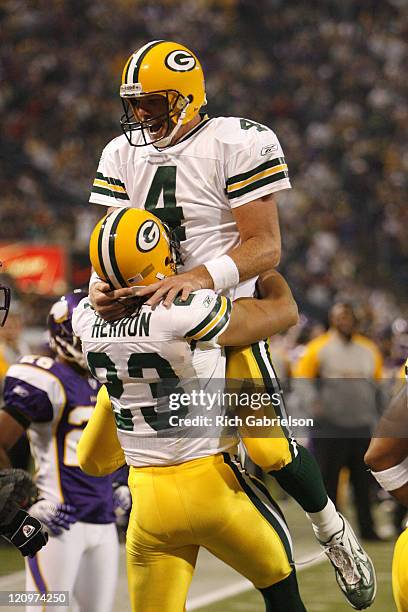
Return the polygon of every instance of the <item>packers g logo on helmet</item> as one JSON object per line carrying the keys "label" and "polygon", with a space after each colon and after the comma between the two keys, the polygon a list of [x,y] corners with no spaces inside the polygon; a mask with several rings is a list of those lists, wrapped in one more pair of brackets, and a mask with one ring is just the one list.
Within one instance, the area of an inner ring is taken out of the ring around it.
{"label": "packers g logo on helmet", "polygon": [[101,219],[94,228],[90,240],[89,250],[91,263],[97,274],[114,288],[148,285],[167,276],[175,274],[176,270],[171,251],[170,241],[165,228],[158,218],[149,212],[144,210],[131,208],[122,208],[112,212]]}
{"label": "packers g logo on helmet", "polygon": [[148,220],[143,223],[140,227],[137,234],[136,241],[137,246],[141,252],[148,252],[155,248],[160,239],[160,229],[156,221]]}
{"label": "packers g logo on helmet", "polygon": [[196,65],[196,61],[194,57],[188,51],[176,50],[178,51],[173,51],[166,56],[165,61],[166,66],[172,70],[179,72],[189,71],[193,69]]}
{"label": "packers g logo on helmet", "polygon": [[[120,93],[125,112],[121,119],[121,126],[131,146],[144,146],[157,143],[160,148],[170,146],[173,139],[178,129],[196,116],[200,109],[206,102],[204,76],[200,62],[193,52],[179,43],[168,41],[160,40],[149,42],[131,55],[123,69]],[[163,96],[167,105],[167,111],[148,120],[143,120],[137,116],[137,103],[144,98],[153,95]],[[156,138],[149,128],[158,120],[167,121],[168,129],[166,134]],[[134,135],[142,135],[143,139],[138,138]]]}

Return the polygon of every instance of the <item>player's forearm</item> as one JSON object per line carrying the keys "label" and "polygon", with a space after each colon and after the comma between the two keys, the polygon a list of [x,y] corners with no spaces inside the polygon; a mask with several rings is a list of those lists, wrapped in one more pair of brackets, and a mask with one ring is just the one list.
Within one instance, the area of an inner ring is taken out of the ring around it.
{"label": "player's forearm", "polygon": [[278,300],[285,300],[290,304],[292,303],[296,305],[293,295],[289,286],[285,279],[277,270],[270,269],[259,276],[257,286],[260,297],[264,300],[275,302]]}
{"label": "player's forearm", "polygon": [[393,491],[389,491],[389,492],[398,502],[402,504],[406,507],[408,507],[408,483],[407,483],[401,487],[400,488]]}
{"label": "player's forearm", "polygon": [[407,464],[408,450],[408,439],[396,437],[397,432],[391,437],[373,437],[364,458],[365,463],[371,470],[373,475],[382,487],[401,503],[408,507],[408,468]]}
{"label": "player's forearm", "polygon": [[281,241],[277,205],[274,194],[269,194],[258,199],[232,209],[232,213],[240,236],[240,245],[228,253],[235,263],[239,272],[239,280],[243,281],[255,277],[269,269],[274,268],[279,264],[281,252]]}
{"label": "player's forearm", "polygon": [[279,333],[283,333],[298,322],[298,311],[296,303],[293,299],[288,296],[283,296],[277,299],[272,298],[259,300],[257,306],[257,311],[256,316],[259,328],[257,334],[262,333],[261,338],[272,336]]}
{"label": "player's forearm", "polygon": [[[396,437],[397,433],[397,432],[391,437],[373,437],[364,458],[365,463],[372,471],[376,472],[388,469],[402,462],[408,455],[408,439]],[[377,432],[374,436],[378,436]]]}
{"label": "player's forearm", "polygon": [[281,252],[281,247],[280,242],[271,240],[270,234],[261,234],[249,238],[227,254],[232,258],[238,269],[240,282],[244,281],[257,276],[275,267],[279,264]]}
{"label": "player's forearm", "polygon": [[298,323],[299,318],[297,305],[290,288],[284,277],[275,270],[269,270],[261,275],[258,281],[258,288],[261,298],[260,306],[264,309],[266,321],[265,323],[271,331],[268,335],[285,332],[288,328]]}
{"label": "player's forearm", "polygon": [[24,433],[25,429],[20,423],[7,412],[1,409],[0,414],[0,468],[5,468],[12,467],[7,453],[15,444]]}
{"label": "player's forearm", "polygon": [[408,507],[408,477],[407,460],[408,454],[406,450],[407,443],[406,439],[397,439],[385,438],[383,439],[373,438],[369,448],[364,458],[365,463],[371,468],[373,477],[377,480],[381,487],[390,493],[399,502]]}
{"label": "player's forearm", "polygon": [[0,469],[11,468],[12,466],[8,455],[6,451],[3,447],[0,446]]}
{"label": "player's forearm", "polygon": [[219,341],[220,345],[237,346],[251,344],[269,336],[286,331],[288,328],[297,323],[298,315],[296,304],[294,300],[290,303],[286,298],[274,300],[247,298],[241,298],[234,302],[230,325],[224,333],[220,336]]}
{"label": "player's forearm", "polygon": [[234,300],[230,324],[226,331],[219,338],[220,344],[225,345],[236,346],[254,343],[266,337],[285,332],[289,328],[298,322],[298,309],[290,289],[284,278],[276,270],[269,270],[259,278],[259,288],[262,299],[248,298],[242,298]]}

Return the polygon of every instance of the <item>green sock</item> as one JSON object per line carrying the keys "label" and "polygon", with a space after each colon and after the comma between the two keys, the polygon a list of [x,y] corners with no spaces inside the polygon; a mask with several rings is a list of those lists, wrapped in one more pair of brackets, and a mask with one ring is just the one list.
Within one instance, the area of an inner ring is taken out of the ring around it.
{"label": "green sock", "polygon": [[305,512],[319,512],[327,505],[328,497],[319,467],[313,455],[304,447],[297,445],[298,452],[297,456],[293,458],[292,462],[280,470],[276,471],[271,471],[270,474],[275,477],[282,489],[298,502]]}
{"label": "green sock", "polygon": [[281,611],[290,612],[306,612],[306,609],[301,599],[298,587],[295,570],[285,579],[269,587],[263,589],[259,589],[264,598],[265,606],[265,612],[277,612]]}

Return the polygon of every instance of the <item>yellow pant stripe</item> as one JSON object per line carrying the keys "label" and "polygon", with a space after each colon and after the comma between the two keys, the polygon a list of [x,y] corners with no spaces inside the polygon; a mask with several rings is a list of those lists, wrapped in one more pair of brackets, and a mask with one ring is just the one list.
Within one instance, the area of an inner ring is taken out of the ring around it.
{"label": "yellow pant stripe", "polygon": [[293,547],[290,533],[285,520],[277,505],[273,500],[265,486],[259,481],[246,472],[237,459],[223,452],[224,461],[229,465],[242,488],[248,496],[250,500],[271,525],[278,535],[285,549],[288,561],[292,565],[294,564],[293,555]]}

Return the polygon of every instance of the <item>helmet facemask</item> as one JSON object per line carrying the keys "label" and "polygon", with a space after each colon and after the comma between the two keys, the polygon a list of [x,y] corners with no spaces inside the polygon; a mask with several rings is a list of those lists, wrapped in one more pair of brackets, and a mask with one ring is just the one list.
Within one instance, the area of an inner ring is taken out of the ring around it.
{"label": "helmet facemask", "polygon": [[82,370],[88,370],[87,365],[82,352],[82,344],[80,338],[74,334],[72,326],[72,314],[74,309],[83,298],[87,296],[87,293],[81,290],[75,290],[63,297],[52,305],[47,320],[47,325],[49,333],[49,344],[52,351],[66,361],[71,362],[77,366]]}
{"label": "helmet facemask", "polygon": [[[129,86],[121,86],[121,97],[124,110],[120,123],[123,131],[130,145],[137,147],[144,146],[152,144],[158,148],[165,148],[171,145],[176,134],[183,123],[190,100],[182,96],[180,92],[174,90],[152,91],[154,92],[133,94],[129,92]],[[160,97],[163,101],[164,110],[160,113],[143,120],[138,114],[138,108],[145,99],[152,98],[152,96]],[[133,137],[134,132],[142,134],[143,139],[143,143],[137,143],[137,138]]]}
{"label": "helmet facemask", "polygon": [[80,338],[72,334],[71,338],[67,339],[59,335],[55,335],[49,339],[49,344],[52,351],[56,353],[65,360],[73,363],[83,370],[87,370],[88,367],[82,352],[82,344]]}
{"label": "helmet facemask", "polygon": [[162,224],[166,232],[169,244],[170,252],[170,264],[175,275],[178,273],[177,270],[179,266],[183,266],[184,263],[181,251],[181,244],[179,239],[177,235],[176,229],[171,229],[169,225],[162,220]]}
{"label": "helmet facemask", "polygon": [[9,287],[4,285],[0,284],[0,327],[3,327],[5,323],[10,309],[11,295],[11,291]]}

